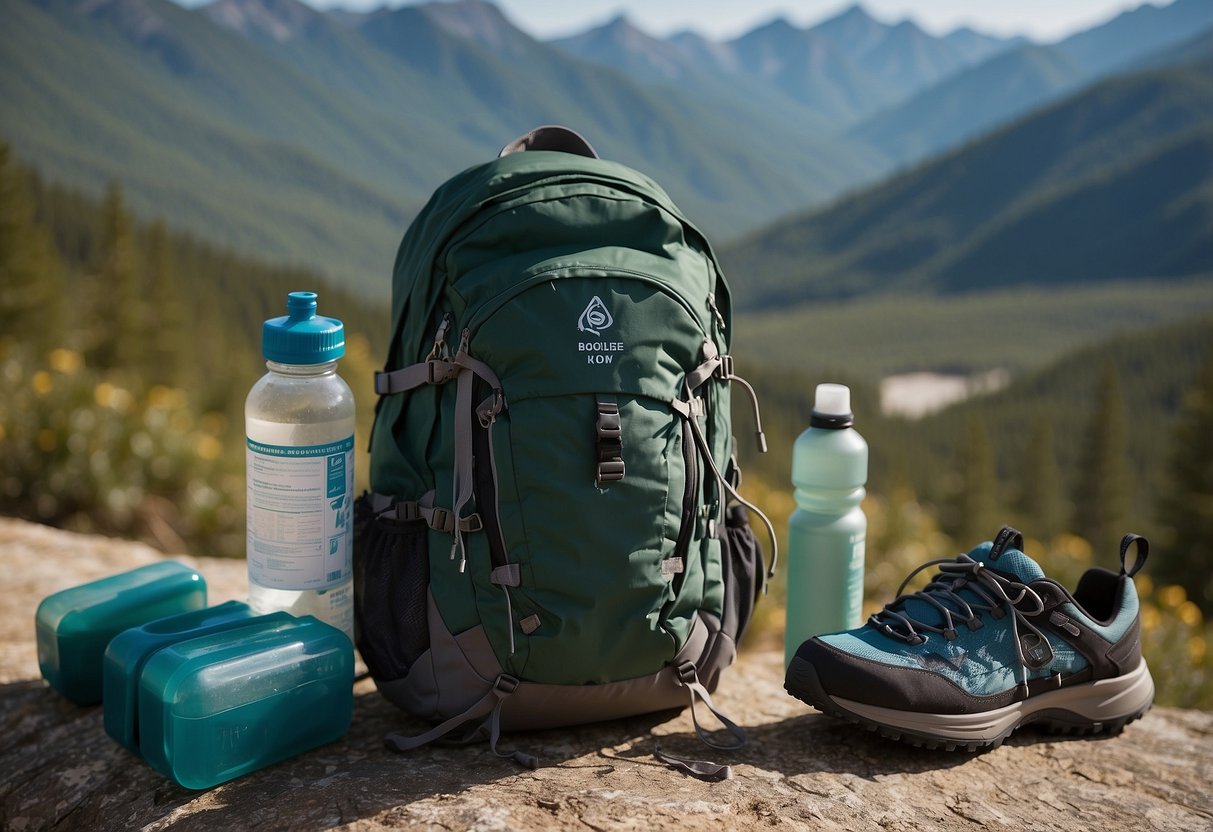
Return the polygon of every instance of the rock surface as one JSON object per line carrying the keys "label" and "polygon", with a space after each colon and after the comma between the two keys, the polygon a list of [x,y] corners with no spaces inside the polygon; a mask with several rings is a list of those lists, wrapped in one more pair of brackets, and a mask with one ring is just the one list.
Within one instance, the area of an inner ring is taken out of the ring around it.
{"label": "rock surface", "polygon": [[[36,605],[48,593],[154,561],[162,556],[144,546],[0,519],[0,557],[9,590],[0,594],[0,829],[193,830],[290,829],[654,829],[971,830],[1213,830],[1213,714],[1157,708],[1113,739],[1059,739],[1027,727],[997,750],[978,754],[926,752],[891,742],[818,714],[783,693],[781,655],[768,651],[747,652],[723,680],[716,704],[750,729],[750,747],[730,755],[715,754],[698,745],[688,713],[630,719],[576,729],[508,735],[503,744],[538,754],[541,768],[525,772],[482,747],[430,748],[400,756],[383,748],[381,737],[386,731],[423,728],[385,703],[368,679],[355,688],[355,724],[343,740],[202,793],[170,783],[108,738],[102,727],[102,707],[76,707],[52,692],[39,677],[33,627]],[[244,595],[243,562],[179,557],[207,577],[212,604]],[[707,784],[659,764],[652,753],[658,744],[671,753],[732,763],[734,779]]]}

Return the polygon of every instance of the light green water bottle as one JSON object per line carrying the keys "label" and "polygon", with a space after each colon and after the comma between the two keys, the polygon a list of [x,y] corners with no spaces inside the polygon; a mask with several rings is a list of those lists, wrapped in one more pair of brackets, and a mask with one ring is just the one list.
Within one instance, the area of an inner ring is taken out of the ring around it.
{"label": "light green water bottle", "polygon": [[819,384],[809,426],[798,438],[793,447],[792,477],[796,507],[789,521],[785,667],[801,644],[814,635],[857,627],[861,624],[865,545],[867,520],[860,506],[865,490],[868,462],[868,443],[853,429],[849,387],[837,384]]}

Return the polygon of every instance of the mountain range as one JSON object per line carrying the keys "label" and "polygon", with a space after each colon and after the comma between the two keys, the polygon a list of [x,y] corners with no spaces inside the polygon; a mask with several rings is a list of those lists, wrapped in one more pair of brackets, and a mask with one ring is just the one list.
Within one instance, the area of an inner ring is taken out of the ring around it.
{"label": "mountain range", "polygon": [[701,87],[743,84],[774,89],[783,95],[782,107],[800,107],[823,120],[830,132],[844,131],[849,138],[874,148],[897,166],[920,160],[984,132],[1112,72],[1130,70],[1139,60],[1213,25],[1213,4],[1195,0],[1180,0],[1168,7],[1143,6],[1052,45],[1034,44],[1023,38],[998,38],[963,27],[941,37],[931,36],[908,19],[892,24],[879,22],[858,4],[810,28],[799,28],[781,17],[731,41],[716,43],[686,32],[662,41],[642,33],[623,16],[580,35],[554,41],[572,54],[612,67],[637,80]]}
{"label": "mountain range", "polygon": [[968,66],[973,65],[1017,42],[962,29],[942,38],[932,37],[908,19],[892,26],[875,20],[858,4],[811,28],[800,28],[780,17],[728,42],[714,42],[688,31],[661,40],[646,34],[622,16],[581,34],[553,41],[571,55],[617,69],[634,79],[696,87],[744,84],[748,89],[763,88],[780,93],[784,106],[798,106],[825,119],[834,129],[874,112]]}
{"label": "mountain range", "polygon": [[735,288],[744,307],[766,308],[793,306],[811,299],[852,297],[880,292],[955,293],[1031,285],[1042,286],[1146,277],[1180,277],[1213,272],[1213,57],[1198,62],[1110,78],[970,144],[819,211],[789,218],[722,251],[726,271],[747,275]]}
{"label": "mountain range", "polygon": [[884,24],[857,5],[809,29],[777,19],[727,43],[685,32],[665,39],[651,37],[622,18],[573,38],[545,44],[518,28],[486,0],[433,2],[363,13],[316,10],[296,0],[219,0],[188,10],[166,0],[11,0],[0,33],[0,137],[53,180],[96,192],[109,180],[121,180],[131,205],[143,216],[161,215],[205,238],[275,261],[312,266],[370,295],[383,295],[395,241],[436,185],[461,168],[492,157],[504,142],[540,123],[561,122],[581,130],[602,153],[654,175],[693,219],[715,238],[733,238],[876,181],[895,166],[934,154],[1114,72],[1139,66],[1155,53],[1191,40],[1200,25],[1213,25],[1213,5],[1204,0],[1178,0],[1167,7],[1145,7],[1049,47],[963,29],[936,38],[909,21]]}

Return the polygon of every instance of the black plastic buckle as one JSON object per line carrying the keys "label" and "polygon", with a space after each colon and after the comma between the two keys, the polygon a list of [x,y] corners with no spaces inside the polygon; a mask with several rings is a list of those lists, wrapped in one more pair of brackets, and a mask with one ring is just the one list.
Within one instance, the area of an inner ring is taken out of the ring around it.
{"label": "black plastic buckle", "polygon": [[494,682],[493,690],[501,693],[505,695],[510,695],[514,693],[520,685],[520,681],[516,678],[503,673],[498,676]]}
{"label": "black plastic buckle", "polygon": [[625,463],[621,460],[599,462],[597,478],[599,482],[613,482],[623,480],[625,475]]}
{"label": "black plastic buckle", "polygon": [[605,482],[616,482],[625,478],[625,465],[622,455],[623,448],[621,424],[618,403],[599,400],[597,406],[596,438],[598,462],[597,467],[596,484],[600,485]]}
{"label": "black plastic buckle", "polygon": [[599,403],[596,430],[598,441],[605,444],[613,443],[621,446],[622,437],[621,426],[617,405],[612,403]]}
{"label": "black plastic buckle", "polygon": [[439,507],[434,507],[429,523],[430,527],[437,531],[447,532],[452,531],[454,526],[452,514],[447,509]]}

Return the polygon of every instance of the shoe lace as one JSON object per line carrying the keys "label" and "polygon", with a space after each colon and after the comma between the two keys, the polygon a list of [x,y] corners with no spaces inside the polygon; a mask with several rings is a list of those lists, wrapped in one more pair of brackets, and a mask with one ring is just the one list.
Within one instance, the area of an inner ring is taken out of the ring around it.
{"label": "shoe lace", "polygon": [[[1024,650],[1024,637],[1032,637],[1032,645],[1048,645],[1047,638],[1029,619],[1043,612],[1046,603],[1030,586],[995,571],[964,553],[956,557],[931,560],[914,569],[903,581],[894,600],[868,619],[868,625],[889,636],[917,645],[927,641],[926,633],[935,633],[950,641],[957,639],[957,625],[964,625],[974,632],[983,626],[982,615],[987,613],[997,621],[1010,614],[1013,639],[1019,664],[1020,684],[1027,686],[1027,668],[1035,669],[1048,663],[1029,659]],[[935,624],[907,612],[907,604],[911,600],[925,602],[940,613],[942,624]],[[939,566],[939,571],[923,589],[907,595],[902,594],[915,575],[933,566]],[[967,589],[969,598],[959,594]]]}

